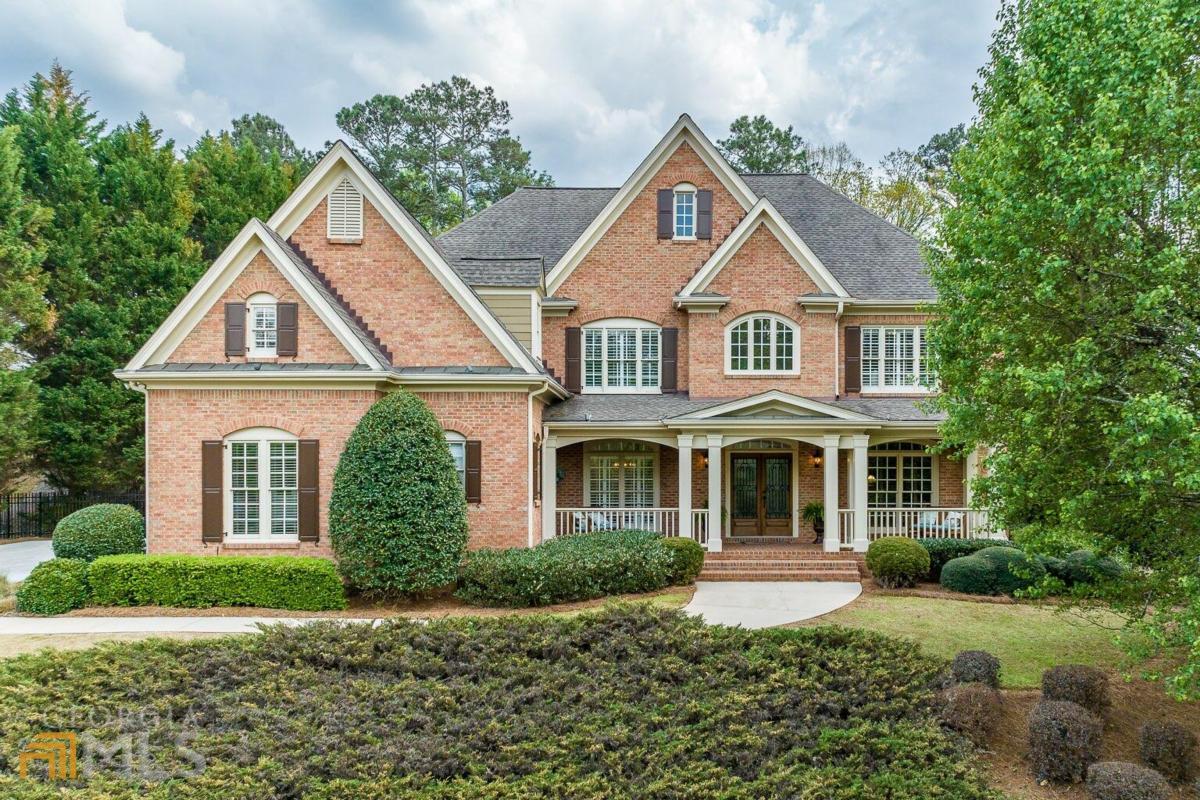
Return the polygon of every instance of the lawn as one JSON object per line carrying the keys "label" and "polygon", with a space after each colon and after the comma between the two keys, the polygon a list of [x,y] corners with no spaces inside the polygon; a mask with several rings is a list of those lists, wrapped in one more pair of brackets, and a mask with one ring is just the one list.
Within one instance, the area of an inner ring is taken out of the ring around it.
{"label": "lawn", "polygon": [[1006,604],[868,594],[846,607],[807,624],[837,624],[913,639],[930,655],[948,660],[961,650],[984,649],[996,655],[1002,663],[1002,685],[1008,689],[1040,686],[1041,673],[1048,667],[1066,663],[1113,667],[1121,661],[1121,654],[1112,639],[1119,620],[1111,615],[1085,618],[1079,615],[1030,604]]}
{"label": "lawn", "polygon": [[[785,797],[991,798],[971,757],[937,725],[931,713],[940,664],[898,640],[840,628],[751,631],[709,626],[676,612],[638,603],[583,614],[441,619],[425,624],[393,619],[373,627],[322,622],[300,628],[274,628],[261,635],[188,642],[162,640],[107,644],[77,652],[44,652],[0,661],[0,796],[22,799],[231,798],[329,800],[400,798],[762,798]],[[35,732],[65,728],[111,749],[123,734],[145,744],[160,773],[141,785],[116,771],[122,760],[114,757],[61,795],[40,782],[15,779],[15,754]],[[189,775],[200,755],[205,770]]]}

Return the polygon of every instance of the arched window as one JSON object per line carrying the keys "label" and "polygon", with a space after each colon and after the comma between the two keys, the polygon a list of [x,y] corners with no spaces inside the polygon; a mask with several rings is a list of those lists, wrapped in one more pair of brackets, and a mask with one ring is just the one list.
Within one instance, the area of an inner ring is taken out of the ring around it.
{"label": "arched window", "polygon": [[456,431],[444,431],[445,438],[457,472],[460,484],[465,490],[466,482],[466,437]]}
{"label": "arched window", "polygon": [[726,328],[726,370],[732,374],[793,374],[799,371],[799,333],[794,323],[781,316],[773,314],[754,314],[736,320]]}
{"label": "arched window", "polygon": [[695,238],[696,230],[696,187],[689,183],[682,183],[674,186],[674,239],[686,239]]}
{"label": "arched window", "polygon": [[327,201],[327,237],[332,241],[355,242],[361,241],[363,233],[363,201],[362,194],[351,180],[347,177],[338,182],[329,195]]}
{"label": "arched window", "polygon": [[286,431],[270,428],[248,428],[229,435],[225,440],[225,505],[226,529],[234,540],[258,539],[283,540],[296,539],[298,535],[298,438]]}
{"label": "arched window", "polygon": [[610,319],[583,325],[583,393],[656,393],[660,391],[661,369],[660,355],[661,329],[653,323],[635,319]]}
{"label": "arched window", "polygon": [[254,357],[273,357],[277,355],[277,299],[268,293],[256,293],[246,300],[249,319],[249,356]]}

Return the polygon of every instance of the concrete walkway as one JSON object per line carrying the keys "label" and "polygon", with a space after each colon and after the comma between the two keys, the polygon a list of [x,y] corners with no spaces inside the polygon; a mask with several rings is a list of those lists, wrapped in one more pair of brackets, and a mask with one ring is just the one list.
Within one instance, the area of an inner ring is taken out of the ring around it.
{"label": "concrete walkway", "polygon": [[[0,616],[0,635],[41,635],[190,632],[205,633],[234,633],[255,632],[259,624],[281,624],[298,626],[328,618],[246,617],[32,617]],[[366,622],[377,624],[382,620],[372,619],[335,618],[341,622],[351,623]]]}
{"label": "concrete walkway", "polygon": [[24,580],[36,565],[42,562],[53,558],[51,540],[37,540],[8,544],[0,544],[0,574],[13,582]]}
{"label": "concrete walkway", "polygon": [[683,609],[686,613],[701,616],[706,623],[741,627],[752,629],[772,627],[808,619],[826,614],[850,603],[861,594],[862,588],[859,582],[808,581],[776,582],[701,581],[696,583],[696,591],[690,604]]}

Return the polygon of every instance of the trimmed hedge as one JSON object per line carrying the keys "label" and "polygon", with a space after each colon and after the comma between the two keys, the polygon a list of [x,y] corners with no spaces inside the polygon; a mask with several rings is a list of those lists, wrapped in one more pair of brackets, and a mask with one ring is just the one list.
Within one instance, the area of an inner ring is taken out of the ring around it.
{"label": "trimmed hedge", "polygon": [[1103,671],[1097,668],[1085,665],[1061,665],[1044,670],[1042,678],[1042,693],[1045,700],[1074,702],[1100,717],[1106,712],[1110,704],[1109,695],[1109,679]]}
{"label": "trimmed hedge", "polygon": [[1029,718],[1029,756],[1037,779],[1080,783],[1085,777],[1089,766],[1098,759],[1102,729],[1101,720],[1074,702],[1043,700],[1034,707]]}
{"label": "trimmed hedge", "polygon": [[16,609],[21,612],[44,615],[60,614],[87,605],[89,596],[88,573],[88,563],[79,559],[56,558],[37,565],[19,587],[16,594]]}
{"label": "trimmed hedge", "polygon": [[144,521],[141,513],[131,506],[118,504],[97,504],[74,512],[61,519],[53,531],[52,544],[54,555],[59,558],[79,559],[90,562],[101,556],[132,553],[141,553],[145,551],[145,534]]}
{"label": "trimmed hedge", "polygon": [[1090,766],[1087,773],[1087,788],[1093,800],[1170,800],[1171,788],[1164,776],[1154,770],[1131,763],[1111,761],[1109,762],[1098,762]]}
{"label": "trimmed hedge", "polygon": [[979,550],[973,555],[953,559],[945,564],[942,570],[940,583],[944,588],[971,594],[1010,595],[1019,590],[1031,587],[1042,580],[1045,575],[1045,569],[1037,559],[1016,548],[1005,546],[991,546]]}
{"label": "trimmed hedge", "polygon": [[462,563],[456,596],[472,604],[505,607],[541,606],[564,602],[586,600],[611,595],[651,591],[670,585],[676,573],[676,555],[658,534],[642,531],[615,531],[573,535],[556,538],[532,548],[486,549],[469,552]]}
{"label": "trimmed hedge", "polygon": [[693,583],[702,569],[705,556],[704,548],[697,542],[687,538],[674,537],[662,539],[662,544],[672,553],[673,563],[671,585],[680,585]]}
{"label": "trimmed hedge", "polygon": [[926,549],[930,556],[930,569],[928,575],[929,580],[939,583],[942,569],[950,560],[971,555],[985,548],[998,546],[1017,547],[1013,544],[1002,540],[931,538],[916,539]]}
{"label": "trimmed hedge", "polygon": [[940,574],[940,585],[948,590],[972,594],[992,594],[993,576],[993,568],[991,564],[972,555],[953,559],[946,563]]}
{"label": "trimmed hedge", "polygon": [[886,588],[914,587],[918,581],[927,575],[930,569],[930,556],[923,546],[914,540],[901,537],[885,537],[871,542],[866,553],[866,564],[877,583]]}
{"label": "trimmed hedge", "polygon": [[980,650],[971,650],[958,653],[954,658],[951,664],[951,677],[953,682],[957,684],[968,683],[981,683],[992,688],[999,688],[1001,665],[997,657],[988,652]]}
{"label": "trimmed hedge", "polygon": [[1002,711],[1002,697],[997,689],[982,683],[974,682],[957,684],[944,690],[941,698],[942,702],[939,712],[939,718],[946,727],[962,734],[977,745],[983,745],[989,739],[996,727]]}
{"label": "trimmed hedge", "polygon": [[1090,584],[1098,580],[1107,580],[1121,577],[1127,571],[1121,564],[1110,558],[1099,557],[1094,552],[1086,550],[1079,550],[1070,553],[1063,559],[1062,574],[1058,576],[1069,586]]}
{"label": "trimmed hedge", "polygon": [[1168,721],[1148,721],[1142,727],[1139,734],[1139,745],[1141,757],[1145,763],[1158,770],[1172,780],[1183,782],[1188,780],[1195,768],[1195,754],[1197,747],[1197,736],[1181,724]]}
{"label": "trimmed hedge", "polygon": [[134,606],[151,605],[197,608],[220,606],[243,606],[312,611],[346,608],[345,592],[334,565],[330,560],[314,557],[274,556],[268,557],[246,556],[124,555],[102,557],[93,562],[88,570],[93,605]]}

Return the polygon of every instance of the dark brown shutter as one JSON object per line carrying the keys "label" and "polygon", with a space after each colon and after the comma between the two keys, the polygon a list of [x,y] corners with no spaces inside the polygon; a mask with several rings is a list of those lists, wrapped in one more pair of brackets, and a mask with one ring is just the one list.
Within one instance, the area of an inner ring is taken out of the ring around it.
{"label": "dark brown shutter", "polygon": [[298,447],[298,536],[300,541],[315,542],[319,540],[319,440],[299,440]]}
{"label": "dark brown shutter", "polygon": [[465,488],[467,503],[481,503],[481,442],[477,440],[466,440]]}
{"label": "dark brown shutter", "polygon": [[581,393],[581,379],[582,365],[581,361],[582,339],[581,327],[567,327],[566,331],[565,351],[566,357],[565,388],[574,393]]}
{"label": "dark brown shutter", "polygon": [[662,328],[661,333],[661,391],[665,393],[677,392],[678,387],[677,375],[678,345],[678,328]]}
{"label": "dark brown shutter", "polygon": [[238,302],[225,303],[225,356],[240,356],[245,354],[246,304]]}
{"label": "dark brown shutter", "polygon": [[202,542],[220,544],[223,540],[223,443],[219,440],[207,440],[202,442]]}
{"label": "dark brown shutter", "polygon": [[695,234],[697,239],[712,239],[712,208],[713,196],[711,190],[698,190],[696,194],[696,221]]}
{"label": "dark brown shutter", "polygon": [[845,388],[846,392],[861,392],[861,328],[857,326],[846,326],[845,331],[844,344]]}
{"label": "dark brown shutter", "polygon": [[276,351],[278,356],[296,356],[298,347],[297,327],[298,323],[298,303],[278,303],[276,308],[277,326],[277,344]]}
{"label": "dark brown shutter", "polygon": [[673,217],[674,193],[672,189],[659,189],[657,195],[657,238],[662,239],[669,239],[673,237],[674,233]]}

